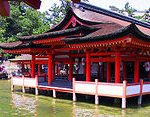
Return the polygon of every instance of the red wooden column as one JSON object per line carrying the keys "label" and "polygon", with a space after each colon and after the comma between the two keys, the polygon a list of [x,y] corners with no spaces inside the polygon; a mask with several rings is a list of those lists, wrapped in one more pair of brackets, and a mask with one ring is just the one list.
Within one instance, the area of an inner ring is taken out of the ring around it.
{"label": "red wooden column", "polygon": [[52,55],[51,53],[48,57],[48,85],[50,85],[52,81]]}
{"label": "red wooden column", "polygon": [[35,55],[32,55],[31,68],[31,77],[34,78],[35,76]]}
{"label": "red wooden column", "polygon": [[90,53],[88,52],[86,52],[86,81],[91,81],[91,66],[90,57]]}
{"label": "red wooden column", "polygon": [[126,80],[127,78],[127,69],[125,61],[123,64],[123,79]]}
{"label": "red wooden column", "polygon": [[121,60],[120,53],[118,52],[116,53],[115,62],[115,83],[120,83],[120,68]]}
{"label": "red wooden column", "polygon": [[52,53],[52,82],[54,80],[55,74],[55,66],[54,55]]}
{"label": "red wooden column", "polygon": [[137,83],[139,80],[139,61],[137,59],[134,63],[134,83]]}
{"label": "red wooden column", "polygon": [[69,80],[72,81],[73,75],[73,64],[72,57],[70,57],[69,68]]}
{"label": "red wooden column", "polygon": [[111,78],[111,68],[110,70],[111,66],[111,63],[109,61],[107,64],[107,82],[110,82]]}

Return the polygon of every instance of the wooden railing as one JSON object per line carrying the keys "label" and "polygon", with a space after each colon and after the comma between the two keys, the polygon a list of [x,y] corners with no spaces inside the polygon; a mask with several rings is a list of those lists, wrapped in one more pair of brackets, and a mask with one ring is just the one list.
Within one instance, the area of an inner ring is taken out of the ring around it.
{"label": "wooden railing", "polygon": [[35,78],[27,77],[21,76],[23,77],[12,77],[11,82],[11,90],[14,91],[14,86],[21,86],[22,87],[22,91],[25,92],[25,87],[35,88],[35,92],[37,96],[38,92],[38,88],[37,90],[38,86],[38,77],[36,76]]}
{"label": "wooden railing", "polygon": [[[74,97],[76,93],[83,94],[91,95],[95,95],[95,97],[101,96],[105,96],[112,97],[122,98],[122,106],[123,104],[122,108],[126,108],[126,98],[138,96],[142,97],[141,96],[146,94],[150,94],[150,82],[143,83],[143,80],[140,80],[140,83],[128,83],[125,81],[122,82],[124,83],[110,83],[98,82],[97,78],[95,81],[95,82],[78,81],[77,80],[76,82],[74,78],[73,81],[73,91]],[[94,102],[97,103],[97,102],[98,101]],[[75,97],[74,98],[75,100]]]}

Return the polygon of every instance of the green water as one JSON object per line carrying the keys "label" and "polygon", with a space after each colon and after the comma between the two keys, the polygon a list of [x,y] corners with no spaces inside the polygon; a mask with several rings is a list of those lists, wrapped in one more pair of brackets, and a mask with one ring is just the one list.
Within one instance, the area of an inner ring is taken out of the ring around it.
{"label": "green water", "polygon": [[41,96],[43,95],[36,96],[32,94],[25,94],[16,91],[12,93],[10,91],[10,81],[4,80],[6,81],[0,80],[0,117],[128,117],[132,116],[133,117],[150,117],[150,101],[147,101],[149,102],[143,104],[142,107],[132,107],[132,106],[125,110],[123,110],[118,107],[99,105],[97,106],[93,104],[90,104],[82,102],[72,102],[71,100],[55,99],[54,99],[49,96]]}

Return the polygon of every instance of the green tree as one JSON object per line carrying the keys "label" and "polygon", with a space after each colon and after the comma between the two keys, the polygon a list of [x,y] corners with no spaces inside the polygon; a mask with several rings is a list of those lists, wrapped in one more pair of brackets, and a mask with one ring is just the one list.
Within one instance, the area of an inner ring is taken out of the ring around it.
{"label": "green tree", "polygon": [[114,6],[109,6],[109,7],[111,10],[119,13],[125,15],[126,12],[128,16],[133,17],[139,20],[147,22],[150,22],[150,7],[147,11],[146,9],[142,16],[135,16],[134,14],[137,10],[130,6],[128,2],[127,2],[124,7],[123,9],[120,9]]}
{"label": "green tree", "polygon": [[10,17],[0,17],[0,42],[9,42],[16,41],[17,38],[15,37],[20,36],[36,34],[39,34],[45,32],[49,27],[49,23],[46,18],[45,15],[47,14],[43,13],[42,13],[20,2],[16,2],[12,1],[14,2],[10,2],[10,7],[11,11],[10,13]]}
{"label": "green tree", "polygon": [[[60,5],[58,4],[54,4],[47,12],[46,10],[47,20],[51,22],[51,25],[54,25],[61,21],[65,15],[68,8],[72,5],[73,5],[71,1],[72,0],[58,0],[60,1]],[[88,0],[81,0],[84,2],[88,2]]]}

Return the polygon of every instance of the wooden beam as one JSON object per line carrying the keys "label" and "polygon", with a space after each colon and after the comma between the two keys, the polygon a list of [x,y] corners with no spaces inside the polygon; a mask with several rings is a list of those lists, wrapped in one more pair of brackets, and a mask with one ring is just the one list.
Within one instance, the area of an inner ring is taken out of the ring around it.
{"label": "wooden beam", "polygon": [[41,4],[41,1],[39,0],[24,0],[24,2],[35,9],[39,9]]}
{"label": "wooden beam", "polygon": [[116,59],[111,57],[107,57],[105,58],[91,58],[91,62],[114,62],[115,60]]}
{"label": "wooden beam", "polygon": [[10,14],[10,8],[9,4],[7,0],[0,0],[0,15],[3,16],[9,16]]}
{"label": "wooden beam", "polygon": [[79,58],[83,58],[87,55],[83,54],[70,54],[71,57],[74,58],[78,57]]}
{"label": "wooden beam", "polygon": [[97,53],[91,53],[90,56],[104,56],[111,55],[115,55],[115,52],[99,52]]}

